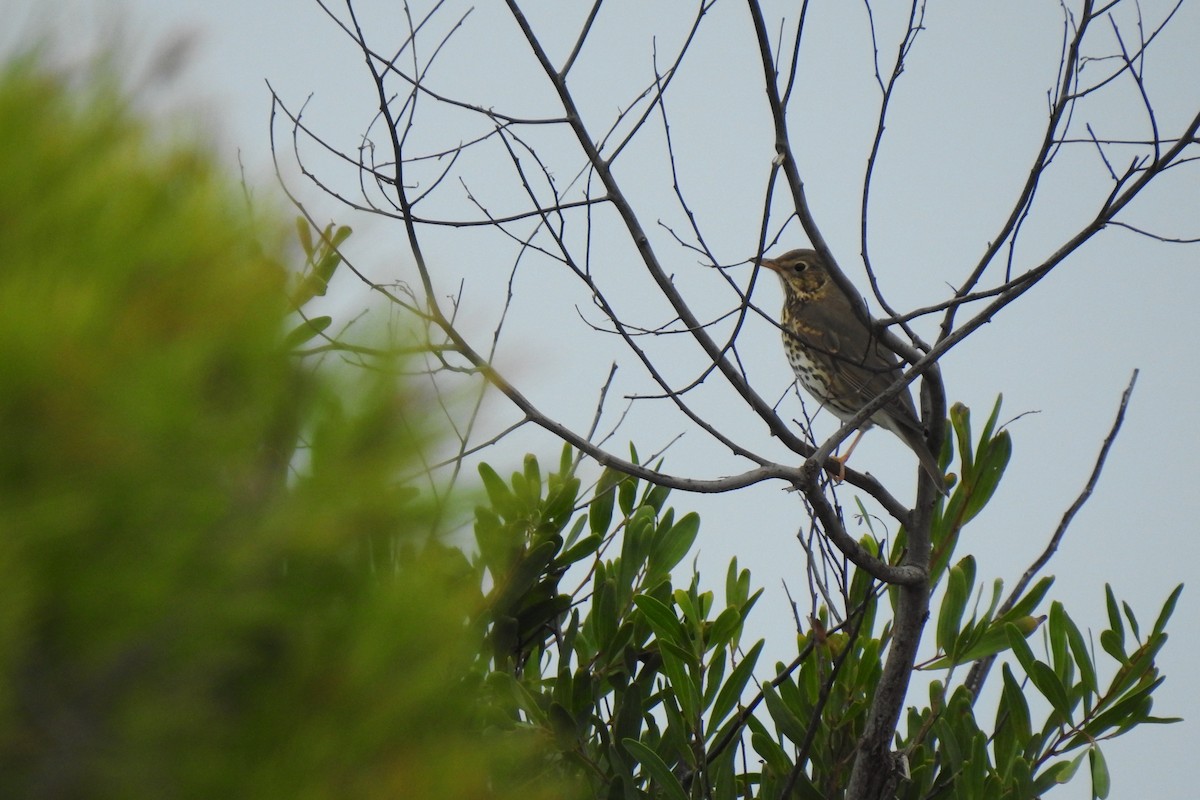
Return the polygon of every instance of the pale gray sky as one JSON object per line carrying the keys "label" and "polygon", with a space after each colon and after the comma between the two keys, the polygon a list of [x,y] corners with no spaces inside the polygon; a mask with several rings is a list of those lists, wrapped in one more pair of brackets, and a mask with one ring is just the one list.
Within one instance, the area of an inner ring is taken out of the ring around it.
{"label": "pale gray sky", "polygon": [[[1169,591],[1200,563],[1196,398],[1194,309],[1200,294],[1200,249],[1148,241],[1114,229],[1083,248],[1049,279],[943,359],[949,399],[966,403],[981,422],[999,392],[1014,440],[1014,461],[992,507],[969,527],[959,552],[976,554],[981,579],[1013,582],[1035,557],[1084,484],[1133,368],[1142,370],[1129,412],[1096,494],[1078,516],[1048,572],[1059,577],[1051,596],[1064,602],[1080,626],[1097,632],[1105,626],[1104,581],[1135,608],[1148,628]],[[975,262],[1012,203],[1038,139],[1063,32],[1057,2],[1025,0],[1011,3],[934,3],[897,95],[872,195],[870,248],[884,290],[895,307],[908,308],[939,301]],[[185,57],[177,80],[141,84],[146,104],[188,110],[200,125],[218,133],[232,168],[240,156],[261,197],[271,194],[266,79],[297,109],[311,93],[305,120],[351,151],[377,106],[361,56],[314,4],[303,0],[142,0],[47,3],[6,0],[4,48],[46,26],[63,35],[59,49],[80,53],[105,30],[120,29],[135,77],[165,52]],[[748,258],[756,243],[771,138],[744,4],[720,1],[710,15],[668,101],[685,190],[709,241],[724,264]],[[814,3],[792,131],[814,211],[842,265],[865,290],[858,244],[859,191],[877,103],[861,3]],[[648,384],[610,338],[588,332],[578,315],[597,318],[580,286],[541,263],[518,274],[519,299],[498,362],[528,395],[579,430],[586,429],[607,363],[625,359],[614,396],[648,390]],[[708,584],[718,588],[732,555],[767,589],[746,634],[777,643],[759,667],[791,657],[791,615],[780,583],[803,591],[802,553],[792,537],[803,520],[799,502],[776,485],[716,498],[673,495],[676,508],[701,510],[700,565]],[[1113,775],[1113,797],[1193,798],[1190,742],[1200,736],[1200,699],[1190,669],[1200,656],[1200,591],[1187,588],[1159,662],[1168,679],[1158,693],[1155,714],[1189,718],[1178,726],[1146,728],[1104,747]],[[651,46],[670,54],[692,12],[692,3],[625,0],[604,13],[573,79],[597,130],[651,78]],[[438,88],[499,109],[545,114],[548,92],[500,5],[480,3],[432,72]],[[1018,263],[1036,264],[1074,230],[1105,186],[1095,150],[1065,150],[1018,250]],[[1169,135],[1200,108],[1200,3],[1186,3],[1146,68],[1161,127]],[[464,313],[489,332],[511,251],[491,264],[488,240],[477,232],[435,232],[426,239],[448,296],[465,277]],[[316,216],[353,224],[361,264],[378,280],[413,279],[399,226],[342,211],[313,188],[296,182]],[[649,135],[618,162],[618,173],[644,211],[644,224],[687,228],[665,178],[659,135]],[[1199,236],[1200,174],[1185,167],[1130,209],[1128,220],[1175,236]],[[724,312],[734,303],[714,276],[656,226],[651,236],[703,317]],[[738,341],[760,394],[775,400],[791,380],[776,333],[767,323],[752,319]],[[716,477],[746,468],[693,430],[668,452],[667,470],[696,477]],[[869,433],[852,463],[902,487],[915,473],[915,460],[892,436]],[[644,454],[663,446],[685,427],[661,405],[637,404],[615,442],[634,439]],[[1100,136],[1146,136],[1146,127],[1125,85],[1093,106]],[[611,285],[638,280],[616,228],[594,251]],[[510,168],[474,164],[472,193],[502,212]],[[729,432],[784,461],[787,456],[748,414],[728,408]],[[559,447],[531,434],[487,457],[499,466],[529,448],[553,463]],[[542,2],[530,14],[541,31],[554,30],[547,10],[577,17],[589,4]],[[539,143],[560,167],[564,184],[581,164],[547,134]],[[346,280],[337,301],[352,314],[370,301],[366,287]],[[636,322],[654,325],[669,318],[648,300],[622,309]],[[366,3],[376,24],[402,29],[397,3]],[[754,299],[773,314],[781,299],[776,282],[761,280]],[[310,149],[316,167],[351,188],[353,175]],[[448,215],[471,216],[473,211],[461,189],[446,192]],[[723,415],[730,397],[706,386],[702,405]],[[1087,798],[1088,780],[1083,775],[1052,797]],[[697,364],[682,348],[674,378],[685,381]],[[807,244],[795,225],[774,252]],[[468,138],[479,123],[465,116],[450,142]],[[1160,19],[1168,3],[1142,2],[1146,19]],[[780,2],[775,14],[793,13],[795,4]],[[826,414],[818,432],[833,432]]]}

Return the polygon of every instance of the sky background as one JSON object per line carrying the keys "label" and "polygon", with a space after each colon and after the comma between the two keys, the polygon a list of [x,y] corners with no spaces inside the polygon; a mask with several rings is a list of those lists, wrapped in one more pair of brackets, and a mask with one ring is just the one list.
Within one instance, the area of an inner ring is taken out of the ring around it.
{"label": "sky background", "polygon": [[[1047,573],[1058,576],[1053,592],[1086,632],[1105,627],[1104,582],[1133,606],[1148,629],[1169,592],[1200,564],[1195,349],[1194,310],[1200,291],[1200,250],[1109,229],[941,361],[948,394],[984,420],[999,393],[1014,442],[1013,462],[991,507],[969,527],[958,554],[974,553],[983,583],[1000,576],[1010,586],[1038,554],[1085,483],[1133,369],[1141,371],[1125,423],[1095,494],[1079,514]],[[869,206],[871,259],[889,302],[905,310],[942,300],[978,259],[1013,204],[1040,138],[1063,35],[1058,3],[1021,0],[1007,4],[932,3],[893,106]],[[139,104],[183,114],[185,130],[215,140],[231,169],[243,167],[258,199],[277,203],[268,136],[269,81],[282,98],[337,147],[354,153],[378,105],[360,54],[315,4],[299,0],[62,1],[0,0],[9,27],[0,40],[5,52],[45,30],[56,33],[58,57],[83,64],[96,43],[117,36]],[[729,266],[754,255],[773,145],[758,59],[744,4],[722,0],[711,9],[667,99],[681,187],[718,261]],[[862,177],[879,102],[862,4],[813,2],[791,121],[794,145],[817,221],[844,269],[865,290],[859,240]],[[495,362],[525,394],[578,431],[587,430],[609,363],[621,363],[612,399],[653,389],[613,336],[589,328],[601,319],[579,282],[547,260],[529,259],[512,280],[516,297]],[[794,534],[807,523],[798,500],[775,483],[717,497],[672,495],[676,509],[702,512],[698,565],[710,586],[720,586],[731,556],[765,589],[743,641],[765,636],[775,647],[759,665],[791,659],[792,619],[783,584],[804,595],[803,555]],[[1200,698],[1188,669],[1200,656],[1200,594],[1191,586],[1183,594],[1159,662],[1168,682],[1157,692],[1156,715],[1186,717],[1180,725],[1147,727],[1103,747],[1113,774],[1113,797],[1192,798],[1191,743],[1200,733]],[[653,77],[653,52],[667,64],[692,19],[693,3],[628,1],[608,3],[571,77],[585,119],[598,133]],[[447,94],[506,111],[534,116],[554,114],[551,93],[501,3],[479,3],[437,59],[429,84]],[[717,271],[672,241],[668,228],[687,236],[688,222],[673,195],[660,125],[651,124],[615,165],[666,267],[703,320],[737,308],[737,298]],[[516,249],[487,229],[437,229],[423,235],[441,298],[463,289],[459,318],[484,350],[495,326]],[[1094,147],[1079,146],[1062,151],[1016,252],[1017,265],[1037,264],[1078,228],[1110,186]],[[662,400],[635,402],[609,448],[622,455],[631,439],[645,455],[669,444],[666,471],[703,479],[733,474],[748,466],[686,424]],[[1164,137],[1180,129],[1200,108],[1200,3],[1185,3],[1145,64],[1148,86]],[[284,174],[315,218],[352,224],[354,262],[380,283],[415,280],[400,224],[348,211],[299,178],[286,152]],[[596,274],[629,321],[651,327],[669,321],[611,213],[596,212],[592,249]],[[429,201],[429,212],[457,218],[479,216],[466,193],[498,214],[519,208],[511,165],[495,149],[463,156],[464,183],[448,182]],[[1200,173],[1188,166],[1173,172],[1129,209],[1126,221],[1177,237],[1200,237]],[[776,329],[752,314],[737,341],[753,385],[770,402],[786,395],[790,378]],[[792,458],[716,379],[689,396],[731,436],[786,464]],[[1127,80],[1080,107],[1100,137],[1146,137],[1148,128],[1135,87]],[[865,438],[851,466],[874,473],[903,498],[915,479],[916,461],[892,435],[876,430]],[[413,140],[417,149],[436,150],[487,131],[477,116],[427,105]],[[531,3],[530,17],[560,63],[589,3]],[[584,163],[563,131],[523,129],[564,186]],[[535,431],[525,430],[485,457],[499,467],[514,467],[525,450],[553,464],[560,447]],[[649,344],[680,385],[704,367],[685,337],[660,337]],[[396,3],[364,3],[370,34],[387,51],[401,42],[405,26]],[[365,309],[386,316],[365,286],[344,274],[329,307],[344,320]],[[354,172],[309,143],[302,150],[314,172],[353,195]],[[489,397],[478,441],[516,418],[501,399]],[[881,60],[891,59],[899,17],[877,8]],[[761,275],[752,298],[768,315],[777,312],[782,290]],[[445,30],[469,6],[452,1],[430,30]],[[770,253],[808,244],[794,222]],[[768,5],[768,18],[793,22],[794,3]],[[1051,797],[1088,797],[1083,775]],[[1169,4],[1143,2],[1147,22],[1161,20]],[[788,213],[782,195],[772,208],[772,234]],[[608,431],[627,404],[618,398],[600,427]],[[825,413],[816,419],[818,437],[836,428]],[[781,414],[799,417],[798,401],[787,396]],[[924,317],[914,327],[931,338],[936,324]],[[577,216],[571,233],[578,246],[585,229]],[[750,269],[726,271],[745,286]]]}

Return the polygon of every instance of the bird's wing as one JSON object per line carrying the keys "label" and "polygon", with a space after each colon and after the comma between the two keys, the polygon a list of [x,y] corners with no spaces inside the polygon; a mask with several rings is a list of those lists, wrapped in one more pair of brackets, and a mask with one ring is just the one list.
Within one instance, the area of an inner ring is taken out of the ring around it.
{"label": "bird's wing", "polygon": [[[902,374],[897,356],[874,336],[869,328],[859,325],[846,325],[844,320],[852,317],[853,311],[847,301],[840,302],[812,304],[805,307],[801,315],[802,339],[815,350],[831,357],[838,372],[859,395],[859,404],[865,404],[888,388]],[[911,395],[907,389],[895,398],[890,408],[894,416],[902,416],[916,431],[921,429]]]}

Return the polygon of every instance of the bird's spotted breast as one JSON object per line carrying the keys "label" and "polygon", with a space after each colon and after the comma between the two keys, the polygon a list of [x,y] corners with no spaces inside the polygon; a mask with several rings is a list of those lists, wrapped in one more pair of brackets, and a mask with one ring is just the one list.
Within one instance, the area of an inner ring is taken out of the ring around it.
{"label": "bird's spotted breast", "polygon": [[831,383],[834,379],[828,364],[821,360],[813,358],[811,353],[796,341],[794,337],[785,332],[783,339],[788,360],[798,381],[805,391],[815,398],[840,419],[847,419],[855,413],[854,409],[846,409],[831,390]]}

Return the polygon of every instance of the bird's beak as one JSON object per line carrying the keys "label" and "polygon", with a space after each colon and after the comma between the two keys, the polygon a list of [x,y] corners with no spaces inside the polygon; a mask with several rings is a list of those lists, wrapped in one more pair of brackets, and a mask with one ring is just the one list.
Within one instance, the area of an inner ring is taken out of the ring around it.
{"label": "bird's beak", "polygon": [[764,258],[757,262],[759,266],[770,270],[779,273],[779,268],[775,260]]}

